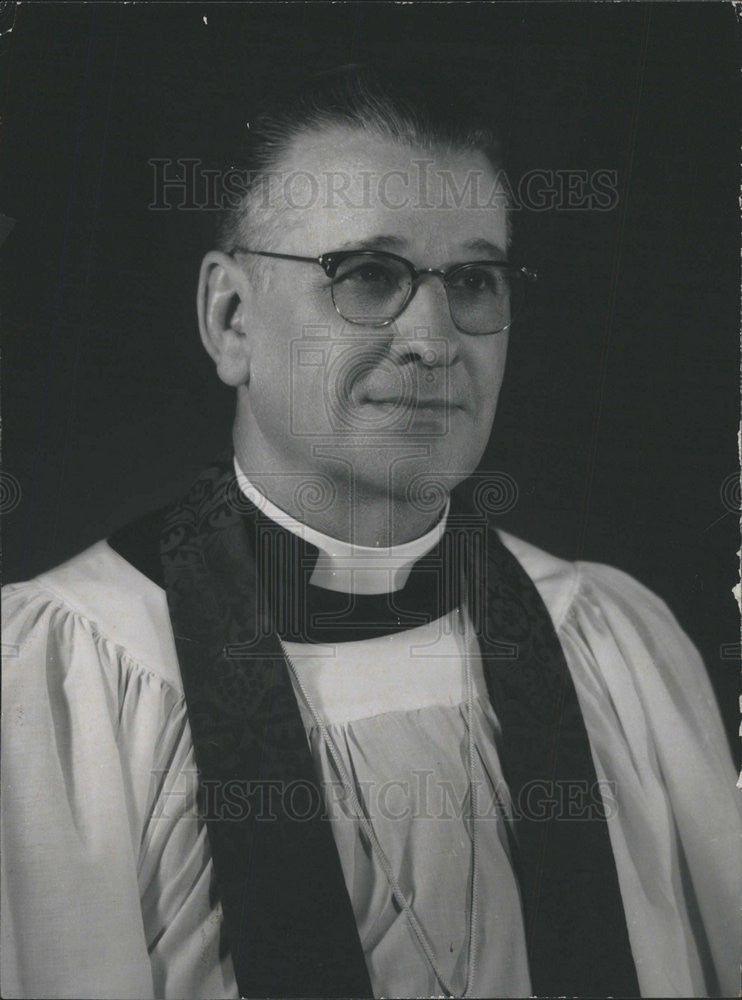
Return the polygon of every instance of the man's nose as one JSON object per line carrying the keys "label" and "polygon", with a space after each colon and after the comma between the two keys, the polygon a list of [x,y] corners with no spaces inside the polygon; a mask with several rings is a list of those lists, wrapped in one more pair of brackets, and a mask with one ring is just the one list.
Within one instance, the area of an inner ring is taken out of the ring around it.
{"label": "man's nose", "polygon": [[425,366],[433,368],[452,364],[458,354],[460,335],[451,318],[446,291],[440,278],[434,274],[422,274],[418,280],[412,298],[403,312],[391,326],[394,334],[390,347],[391,352],[400,360],[417,360]]}

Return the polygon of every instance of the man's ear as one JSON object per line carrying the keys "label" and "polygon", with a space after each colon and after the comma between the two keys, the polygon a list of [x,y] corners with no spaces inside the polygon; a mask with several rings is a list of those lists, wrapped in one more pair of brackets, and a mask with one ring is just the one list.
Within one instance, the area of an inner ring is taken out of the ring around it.
{"label": "man's ear", "polygon": [[202,261],[199,280],[197,305],[200,335],[205,348],[215,363],[219,378],[228,385],[235,387],[249,382],[251,341],[247,329],[248,306],[252,291],[250,280],[245,272],[231,256],[219,251],[209,251]]}

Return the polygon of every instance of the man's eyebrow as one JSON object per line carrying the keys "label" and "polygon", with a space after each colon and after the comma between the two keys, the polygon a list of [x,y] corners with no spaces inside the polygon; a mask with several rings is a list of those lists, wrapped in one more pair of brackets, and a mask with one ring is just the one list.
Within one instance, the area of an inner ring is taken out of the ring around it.
{"label": "man's eyebrow", "polygon": [[380,234],[363,239],[347,241],[336,248],[338,250],[354,249],[361,250],[371,250],[380,249],[397,250],[405,248],[407,241],[400,237],[392,235]]}
{"label": "man's eyebrow", "polygon": [[[394,235],[380,234],[359,240],[347,241],[334,249],[341,251],[348,249],[357,250],[386,250],[395,251],[404,250],[408,243],[404,238]],[[475,253],[491,259],[505,260],[507,256],[506,249],[484,238],[478,237],[461,244],[462,250]]]}
{"label": "man's eyebrow", "polygon": [[505,260],[507,255],[505,249],[482,238],[475,238],[462,244],[463,249],[474,252],[483,254],[488,257],[495,259],[500,259]]}

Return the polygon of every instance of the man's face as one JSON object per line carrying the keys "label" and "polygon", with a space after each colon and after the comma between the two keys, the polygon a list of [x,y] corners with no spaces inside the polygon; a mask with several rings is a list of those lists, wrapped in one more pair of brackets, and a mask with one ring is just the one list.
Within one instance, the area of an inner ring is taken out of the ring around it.
{"label": "man's face", "polygon": [[[505,366],[507,331],[478,337],[459,331],[452,320],[442,280],[434,275],[422,277],[407,308],[390,326],[377,327],[348,323],[334,308],[329,279],[320,266],[300,262],[264,259],[262,280],[256,278],[250,318],[251,357],[249,387],[240,390],[239,419],[248,453],[256,471],[308,477],[317,472],[332,479],[352,477],[357,492],[401,498],[422,475],[441,482],[449,489],[475,469],[489,437]],[[281,229],[270,250],[309,257],[345,249],[382,249],[407,258],[417,269],[438,268],[485,258],[506,258],[506,208],[501,197],[484,206],[495,185],[494,172],[482,153],[424,153],[369,132],[337,128],[304,134],[296,139],[282,163],[284,183],[278,186],[294,203],[283,213]],[[479,197],[455,198],[471,180],[478,173]],[[427,160],[425,191],[418,182],[423,167],[413,161]]]}

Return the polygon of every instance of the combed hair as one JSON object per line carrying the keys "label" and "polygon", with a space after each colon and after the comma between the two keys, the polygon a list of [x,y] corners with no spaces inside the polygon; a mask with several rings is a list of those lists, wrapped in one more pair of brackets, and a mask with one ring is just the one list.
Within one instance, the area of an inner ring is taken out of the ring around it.
{"label": "combed hair", "polygon": [[480,119],[482,115],[477,100],[429,80],[379,73],[366,66],[355,64],[316,74],[275,95],[263,109],[245,125],[240,143],[229,165],[246,179],[240,198],[220,211],[217,226],[217,247],[227,252],[240,243],[259,240],[264,250],[276,227],[277,215],[257,210],[257,191],[267,174],[278,169],[283,156],[297,137],[308,132],[339,126],[375,132],[381,137],[394,140],[424,151],[445,150],[482,152],[497,172],[502,166],[502,145],[494,128]]}

